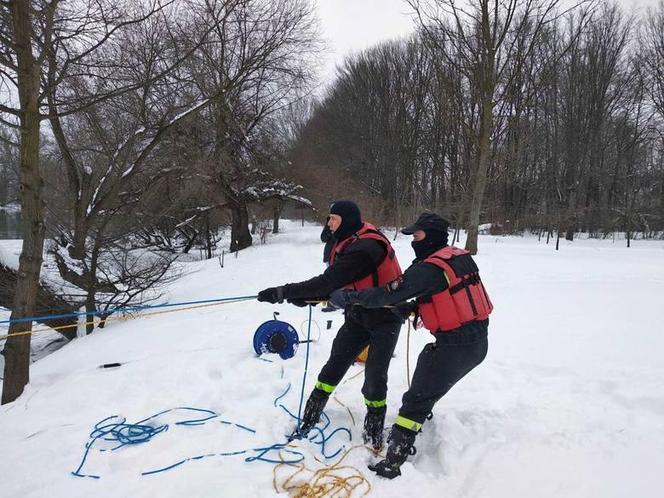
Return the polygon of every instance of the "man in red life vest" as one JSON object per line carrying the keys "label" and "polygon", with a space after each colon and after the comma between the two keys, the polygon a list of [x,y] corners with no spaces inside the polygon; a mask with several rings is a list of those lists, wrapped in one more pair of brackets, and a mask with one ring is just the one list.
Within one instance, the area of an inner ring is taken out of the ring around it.
{"label": "man in red life vest", "polygon": [[[304,437],[316,425],[330,396],[360,352],[369,344],[369,352],[365,367],[365,380],[362,390],[367,408],[362,437],[377,450],[382,447],[387,391],[387,372],[403,320],[389,309],[370,309],[350,306],[345,312],[345,321],[334,340],[329,359],[319,374],[317,383],[307,402],[297,436]],[[352,201],[336,201],[331,207],[328,222],[334,241],[329,256],[329,265],[323,274],[302,282],[264,289],[258,295],[258,301],[274,303],[286,301],[303,306],[307,300],[326,300],[334,290],[344,288],[356,290],[384,286],[399,277],[402,273],[394,252],[388,239],[370,224],[362,221],[358,206]]]}
{"label": "man in red life vest", "polygon": [[[340,290],[332,294],[330,301],[334,307],[354,305],[370,309],[386,306],[395,306],[406,314],[414,310],[437,340],[425,346],[419,356],[410,388],[403,396],[399,414],[388,438],[389,445],[385,459],[369,467],[374,472],[390,479],[400,475],[400,467],[414,451],[415,438],[437,401],[447,393],[452,386],[483,361],[487,352],[488,317],[493,308],[479,275],[479,271],[473,259],[467,251],[447,245],[449,223],[434,213],[423,213],[414,224],[403,229],[401,233],[414,235],[412,245],[417,258],[402,276],[383,287],[357,291]],[[406,301],[416,297],[415,303]]]}

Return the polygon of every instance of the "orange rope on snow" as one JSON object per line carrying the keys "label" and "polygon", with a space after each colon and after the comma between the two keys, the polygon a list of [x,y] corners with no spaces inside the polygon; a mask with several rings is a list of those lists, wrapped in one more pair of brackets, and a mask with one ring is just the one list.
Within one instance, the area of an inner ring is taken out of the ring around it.
{"label": "orange rope on snow", "polygon": [[347,450],[335,464],[322,467],[316,470],[310,469],[303,463],[292,465],[297,468],[279,484],[279,470],[289,464],[283,463],[277,464],[273,470],[273,487],[277,493],[286,492],[293,498],[360,498],[369,494],[372,488],[371,483],[356,467],[349,465],[341,465],[345,458],[353,451],[358,448],[364,448],[364,445],[356,445]]}
{"label": "orange rope on snow", "polygon": [[336,402],[347,410],[351,419],[353,426],[357,426],[356,425],[355,419],[352,412],[349,407],[342,402],[335,396],[333,394],[333,398]]}

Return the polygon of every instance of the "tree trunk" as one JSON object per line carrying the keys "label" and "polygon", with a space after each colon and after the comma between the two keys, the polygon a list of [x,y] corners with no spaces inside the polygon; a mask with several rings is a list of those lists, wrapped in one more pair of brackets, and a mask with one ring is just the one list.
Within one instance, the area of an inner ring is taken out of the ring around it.
{"label": "tree trunk", "polygon": [[[39,157],[40,140],[39,91],[40,75],[39,68],[32,52],[32,22],[30,16],[31,0],[16,0],[9,4],[11,13],[18,66],[18,91],[21,110],[19,159],[21,212],[23,232],[23,241],[13,306],[10,318],[14,320],[34,316],[43,253],[44,235],[44,224],[43,219],[44,203],[42,195],[44,181],[41,176]],[[2,404],[11,402],[20,396],[29,380],[30,346],[31,334],[8,336],[4,350],[5,362]],[[32,322],[12,323],[9,328],[9,334],[18,334],[32,331]]]}
{"label": "tree trunk", "polygon": [[577,221],[576,216],[577,190],[576,185],[570,192],[568,203],[567,212],[567,219],[566,221],[567,225],[565,231],[565,239],[569,241],[573,241],[576,230],[576,225]]}
{"label": "tree trunk", "polygon": [[[42,316],[68,314],[73,312],[79,307],[75,303],[71,303],[63,299],[45,286],[39,285],[37,300],[35,307],[35,316]],[[16,286],[18,272],[0,264],[0,305],[8,309],[12,309]],[[76,317],[66,317],[62,318],[35,321],[49,327],[57,327],[59,333],[70,340],[76,337],[77,325],[77,321]]]}
{"label": "tree trunk", "polygon": [[233,252],[239,251],[252,245],[252,238],[249,229],[249,217],[247,207],[245,201],[239,201],[231,206],[232,214],[231,237],[230,251]]}
{"label": "tree trunk", "polygon": [[282,209],[281,206],[275,206],[273,212],[273,233],[275,234],[279,233],[279,222]]}
{"label": "tree trunk", "polygon": [[95,292],[94,287],[88,290],[86,298],[85,306],[86,314],[85,318],[86,328],[86,336],[92,333],[94,329],[95,325],[94,324],[96,312],[97,311],[96,306]]}
{"label": "tree trunk", "polygon": [[205,218],[205,239],[206,245],[207,259],[212,259],[212,245],[210,229],[210,214],[208,211]]}
{"label": "tree trunk", "polygon": [[87,293],[85,305],[86,313],[85,319],[86,327],[86,336],[92,333],[95,327],[95,320],[97,309],[96,302],[97,282],[96,273],[101,243],[102,235],[100,231],[96,237],[95,242],[90,255],[90,264],[86,281],[84,286],[79,286],[79,288],[85,289]]}
{"label": "tree trunk", "polygon": [[467,236],[465,247],[472,255],[477,254],[478,250],[478,230],[483,199],[487,181],[488,166],[490,161],[493,108],[493,91],[487,88],[485,91],[485,97],[482,108],[482,113],[479,137],[479,155],[478,162],[473,189],[473,194],[470,207],[467,229]]}

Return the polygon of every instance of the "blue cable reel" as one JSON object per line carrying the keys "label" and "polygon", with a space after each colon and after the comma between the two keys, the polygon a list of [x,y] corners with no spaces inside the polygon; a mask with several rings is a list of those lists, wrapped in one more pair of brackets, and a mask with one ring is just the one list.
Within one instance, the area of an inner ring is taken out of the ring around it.
{"label": "blue cable reel", "polygon": [[297,332],[289,323],[275,319],[279,313],[274,312],[274,319],[265,322],[260,325],[256,331],[253,338],[253,344],[254,350],[258,356],[268,353],[276,353],[283,359],[288,359],[294,356],[300,343],[305,341],[300,341]]}

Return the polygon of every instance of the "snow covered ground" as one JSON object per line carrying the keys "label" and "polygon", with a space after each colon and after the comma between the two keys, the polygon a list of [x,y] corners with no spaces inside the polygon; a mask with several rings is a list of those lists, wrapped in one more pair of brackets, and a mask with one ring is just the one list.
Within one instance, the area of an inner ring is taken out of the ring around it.
{"label": "snow covered ground", "polygon": [[[477,260],[496,309],[491,319],[489,352],[486,361],[460,383],[435,407],[434,416],[418,439],[418,454],[403,467],[403,476],[391,482],[375,477],[365,466],[375,458],[364,447],[353,450],[343,462],[356,467],[372,483],[371,497],[424,496],[511,498],[659,497],[664,483],[661,466],[664,461],[664,337],[659,312],[664,301],[664,242],[635,241],[629,250],[620,242],[589,240],[562,243],[560,252],[534,238],[481,236]],[[293,359],[262,361],[252,353],[252,332],[276,310],[306,336],[307,309],[248,301],[112,323],[34,363],[29,387],[17,401],[0,408],[0,461],[5,462],[0,492],[3,497],[153,497],[273,497],[273,464],[245,459],[258,453],[252,450],[282,442],[294,421],[273,402],[292,383],[292,388],[278,401],[296,413],[305,356],[304,344]],[[186,263],[186,275],[169,289],[170,302],[256,294],[263,287],[307,278],[323,270],[318,227],[286,222],[283,233],[227,259],[222,270],[217,260]],[[171,411],[147,422],[170,427],[148,442],[107,452],[114,444],[96,441],[79,473],[101,478],[75,477],[95,423],[117,414],[134,423],[176,406],[206,409],[220,415],[200,425],[175,425],[179,421],[206,417],[203,412]],[[337,391],[337,399],[352,410],[355,426],[347,410],[334,400],[328,406],[331,428],[349,427],[353,441],[340,431],[328,440],[327,454],[359,444],[363,413],[361,388],[361,366],[355,365]],[[343,317],[338,313],[326,314],[315,308],[312,337],[321,339],[312,344],[306,394],[310,390]],[[406,384],[406,326],[390,369],[388,424],[393,420]],[[321,445],[299,441],[290,450],[304,454],[309,469],[320,469]],[[411,367],[429,336],[422,329],[411,335]],[[404,268],[412,258],[409,239],[400,235],[395,246]],[[183,464],[158,474],[140,475],[186,460]],[[282,467],[278,472],[279,483],[293,471]],[[99,369],[100,364],[122,362],[119,368]],[[327,319],[332,319],[332,330],[324,330]]]}

